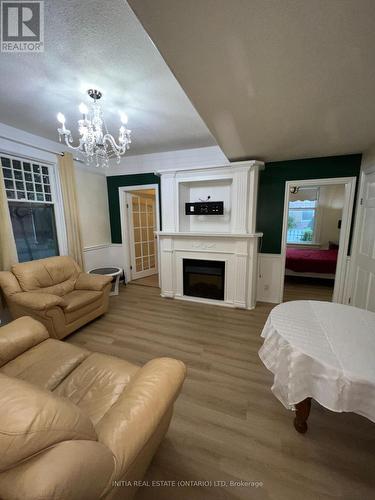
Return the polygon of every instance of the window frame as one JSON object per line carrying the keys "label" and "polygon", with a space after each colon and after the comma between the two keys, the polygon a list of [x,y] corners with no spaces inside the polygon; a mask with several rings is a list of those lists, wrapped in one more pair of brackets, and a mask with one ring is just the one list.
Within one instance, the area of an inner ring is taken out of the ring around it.
{"label": "window frame", "polygon": [[288,231],[286,237],[286,245],[303,245],[301,246],[309,245],[319,245],[320,231],[320,208],[319,204],[320,192],[319,188],[317,194],[316,207],[306,207],[290,208],[290,204],[291,202],[289,198],[288,205],[288,210],[287,214],[289,219],[289,214],[291,210],[296,211],[305,211],[310,210],[314,211],[314,224],[312,232],[312,241],[308,241],[288,242]]}
{"label": "window frame", "polygon": [[[59,255],[67,255],[67,238],[64,213],[63,208],[63,201],[58,167],[57,163],[42,159],[20,154],[9,153],[5,151],[0,151],[0,158],[6,158],[17,161],[37,164],[41,167],[48,167],[49,182],[51,193],[51,201],[46,201],[22,199],[17,199],[17,197],[10,199],[7,197],[7,202],[17,202],[35,204],[45,203],[54,205],[54,212],[58,246],[59,250]],[[2,166],[2,168],[8,168],[3,166]]]}

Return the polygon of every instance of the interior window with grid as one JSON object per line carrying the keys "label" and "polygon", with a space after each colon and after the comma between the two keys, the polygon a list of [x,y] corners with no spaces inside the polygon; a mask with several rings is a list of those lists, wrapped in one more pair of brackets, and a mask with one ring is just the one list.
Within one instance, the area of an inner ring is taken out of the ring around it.
{"label": "interior window with grid", "polygon": [[53,256],[59,254],[55,217],[53,196],[51,186],[49,166],[24,159],[1,155],[1,162],[6,192],[19,261],[23,262]]}

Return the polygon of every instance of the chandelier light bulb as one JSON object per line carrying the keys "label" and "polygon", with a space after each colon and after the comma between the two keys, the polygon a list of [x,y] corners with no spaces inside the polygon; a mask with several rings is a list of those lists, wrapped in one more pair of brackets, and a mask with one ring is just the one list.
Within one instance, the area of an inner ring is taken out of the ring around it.
{"label": "chandelier light bulb", "polygon": [[65,117],[60,111],[57,115],[57,119],[60,123],[64,125],[65,123]]}
{"label": "chandelier light bulb", "polygon": [[82,103],[79,106],[79,110],[81,114],[86,115],[88,112],[88,106],[87,108],[86,104]]}
{"label": "chandelier light bulb", "polygon": [[128,122],[128,118],[127,114],[123,113],[122,114],[121,112],[120,117],[122,124],[126,125]]}

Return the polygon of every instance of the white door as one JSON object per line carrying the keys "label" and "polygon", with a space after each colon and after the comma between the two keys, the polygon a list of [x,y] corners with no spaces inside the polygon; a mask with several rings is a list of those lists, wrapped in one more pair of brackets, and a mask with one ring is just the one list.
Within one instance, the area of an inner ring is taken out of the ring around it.
{"label": "white door", "polygon": [[352,305],[375,312],[375,172],[366,174],[365,173],[363,193],[361,202],[362,208],[359,225],[357,246],[353,264],[354,289]]}
{"label": "white door", "polygon": [[127,193],[128,224],[130,235],[131,273],[131,280],[136,279],[152,275],[157,273],[157,246],[154,232],[156,231],[156,206],[155,197],[148,196],[139,194]]}

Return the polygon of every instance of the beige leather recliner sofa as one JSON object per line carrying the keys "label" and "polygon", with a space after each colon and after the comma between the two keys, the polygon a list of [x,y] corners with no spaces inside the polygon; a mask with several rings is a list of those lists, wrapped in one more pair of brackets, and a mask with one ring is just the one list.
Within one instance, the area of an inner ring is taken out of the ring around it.
{"label": "beige leather recliner sofa", "polygon": [[154,359],[141,368],[121,359],[88,351],[71,344],[50,338],[44,326],[31,318],[25,317],[16,320],[0,329],[0,498],[6,500],[61,500],[132,499],[136,491],[136,486],[131,486],[129,482],[140,481],[168,428],[174,404],[185,377],[185,367],[182,362],[167,358]]}
{"label": "beige leather recliner sofa", "polygon": [[63,338],[90,321],[107,312],[109,304],[109,295],[111,287],[111,277],[90,274],[82,272],[77,263],[70,256],[57,256],[13,265],[10,272],[0,272],[0,285],[13,319],[27,315],[33,317],[44,324],[52,337],[59,339]]}

